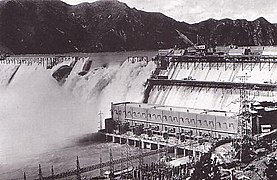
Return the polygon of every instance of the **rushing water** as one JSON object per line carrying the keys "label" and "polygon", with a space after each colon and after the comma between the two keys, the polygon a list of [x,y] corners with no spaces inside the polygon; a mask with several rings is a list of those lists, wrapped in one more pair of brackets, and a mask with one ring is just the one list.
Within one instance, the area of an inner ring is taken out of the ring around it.
{"label": "rushing water", "polygon": [[1,65],[0,72],[0,179],[22,179],[24,171],[29,178],[37,177],[37,171],[38,164],[42,164],[42,169],[44,173],[49,175],[52,164],[56,173],[66,170],[75,169],[76,156],[80,157],[81,166],[93,164],[99,161],[99,154],[102,153],[103,157],[103,161],[107,160],[108,149],[111,147],[118,158],[122,149],[120,145],[101,143],[93,143],[86,145],[75,143],[77,139],[89,133],[95,132],[98,128],[99,111],[101,111],[103,118],[109,117],[110,102],[127,101],[142,101],[145,82],[156,66],[152,63],[122,63],[130,56],[146,55],[151,58],[156,52],[128,52],[124,53],[106,53],[84,54],[84,56],[89,56],[93,61],[92,69],[84,76],[79,76],[78,72],[82,66],[81,61],[72,72],[63,86],[58,85],[57,83],[51,76],[52,71],[35,66],[21,66],[16,73],[12,81],[9,84],[7,80],[12,75],[16,68],[12,66]]}

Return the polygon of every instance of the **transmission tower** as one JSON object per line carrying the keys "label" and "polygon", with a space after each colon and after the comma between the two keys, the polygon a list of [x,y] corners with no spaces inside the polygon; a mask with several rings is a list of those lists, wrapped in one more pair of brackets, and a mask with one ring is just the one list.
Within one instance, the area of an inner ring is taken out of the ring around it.
{"label": "transmission tower", "polygon": [[112,177],[113,180],[114,170],[114,165],[113,158],[112,151],[110,148],[110,174]]}
{"label": "transmission tower", "polygon": [[240,94],[239,102],[240,102],[239,114],[238,121],[239,119],[238,126],[238,134],[240,138],[242,138],[246,135],[248,135],[252,134],[252,128],[250,120],[251,117],[250,116],[248,104],[249,103],[248,98],[248,93],[249,93],[246,86],[246,82],[247,80],[250,76],[245,73],[245,75],[237,76],[240,80],[241,81]]}
{"label": "transmission tower", "polygon": [[139,167],[141,174],[140,173],[140,178],[142,178],[142,171],[144,162],[143,159],[142,143],[142,142],[140,139],[139,155]]}

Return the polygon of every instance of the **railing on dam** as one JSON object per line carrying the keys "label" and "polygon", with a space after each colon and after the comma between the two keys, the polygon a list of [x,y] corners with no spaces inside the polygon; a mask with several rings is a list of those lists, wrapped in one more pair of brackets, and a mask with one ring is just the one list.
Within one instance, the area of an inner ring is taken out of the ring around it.
{"label": "railing on dam", "polygon": [[269,84],[249,83],[244,83],[226,82],[206,81],[186,80],[180,80],[162,79],[148,79],[149,84],[154,85],[164,85],[169,86],[173,85],[180,86],[186,86],[203,87],[220,88],[231,89],[235,88],[242,89],[249,89],[262,90],[269,91],[276,90],[277,88],[277,84]]}
{"label": "railing on dam", "polygon": [[[53,166],[52,169],[52,175],[44,177],[43,176],[40,164],[39,167],[39,178],[35,179],[38,180],[49,180],[65,178],[73,176],[76,176],[78,180],[79,178],[80,180],[81,174],[89,172],[106,167],[110,166],[112,164],[114,165],[141,158],[141,157],[145,157],[168,151],[168,147],[166,147],[164,148],[158,149],[147,152],[141,154],[137,154],[132,156],[122,158],[111,161],[106,162],[102,163],[95,164],[90,166],[88,166],[81,168],[80,165],[78,157],[77,156],[76,165],[76,169],[64,172],[58,174],[54,174]],[[25,172],[24,175],[24,179],[27,179],[26,176]],[[171,149],[173,147],[172,145]]]}
{"label": "railing on dam", "polygon": [[276,63],[277,61],[277,56],[261,55],[192,55],[174,56],[170,55],[168,56],[158,56],[158,58],[166,58],[170,59],[171,62],[227,62],[242,63],[240,62],[251,63],[269,62]]}
{"label": "railing on dam", "polygon": [[60,63],[67,61],[75,61],[81,59],[78,57],[71,56],[73,57],[67,56],[33,56],[10,56],[0,59],[0,64],[11,64],[20,65],[22,64],[30,66],[35,65],[39,65],[45,68],[46,69],[50,69],[54,66]]}

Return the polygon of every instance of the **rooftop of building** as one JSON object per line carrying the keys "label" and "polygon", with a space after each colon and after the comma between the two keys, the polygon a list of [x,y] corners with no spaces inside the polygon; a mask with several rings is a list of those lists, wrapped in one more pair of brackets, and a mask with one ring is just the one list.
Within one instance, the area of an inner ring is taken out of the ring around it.
{"label": "rooftop of building", "polygon": [[168,106],[155,104],[151,104],[132,102],[123,102],[119,103],[114,103],[114,105],[125,104],[129,106],[130,107],[136,107],[150,109],[154,109],[168,111],[182,112],[186,112],[198,114],[203,114],[217,116],[226,116],[230,117],[236,115],[236,113],[235,112],[218,110],[208,109],[202,109],[186,107]]}

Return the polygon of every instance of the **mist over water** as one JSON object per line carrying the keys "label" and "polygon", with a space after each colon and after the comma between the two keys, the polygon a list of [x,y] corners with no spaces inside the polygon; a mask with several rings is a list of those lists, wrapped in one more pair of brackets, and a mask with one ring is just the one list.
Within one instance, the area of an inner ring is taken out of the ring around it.
{"label": "mist over water", "polygon": [[[74,166],[75,156],[83,153],[75,151],[90,151],[96,153],[101,153],[95,150],[93,145],[81,148],[75,140],[99,129],[99,112],[102,111],[102,120],[110,116],[110,103],[124,101],[142,101],[146,81],[156,66],[153,62],[147,63],[143,62],[139,63],[135,63],[123,62],[129,54],[115,56],[115,52],[107,55],[102,54],[96,58],[90,57],[93,61],[90,71],[84,76],[77,75],[82,69],[84,62],[78,62],[67,79],[64,85],[60,86],[52,76],[53,70],[46,70],[38,66],[29,66],[21,65],[10,82],[10,78],[17,68],[15,65],[0,65],[0,179],[4,179],[8,178],[12,175],[22,174],[23,170],[27,173],[31,169],[37,169],[37,164],[41,163],[49,169],[57,161],[59,170],[68,170],[66,163],[72,161]],[[51,153],[45,156],[41,160],[41,156],[46,153]],[[155,55],[152,51],[151,55]]]}
{"label": "mist over water", "polygon": [[62,146],[68,138],[72,138],[81,134],[97,130],[93,123],[93,115],[90,110],[92,107],[87,104],[83,103],[59,86],[47,71],[39,67],[31,67],[23,66],[18,70],[17,74],[9,86],[1,88],[0,108],[1,134],[1,155],[0,160],[5,163],[17,161],[26,156],[40,153],[52,148]]}

